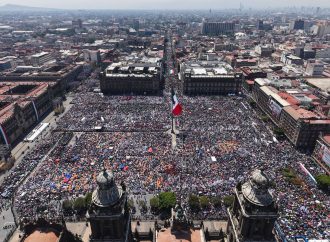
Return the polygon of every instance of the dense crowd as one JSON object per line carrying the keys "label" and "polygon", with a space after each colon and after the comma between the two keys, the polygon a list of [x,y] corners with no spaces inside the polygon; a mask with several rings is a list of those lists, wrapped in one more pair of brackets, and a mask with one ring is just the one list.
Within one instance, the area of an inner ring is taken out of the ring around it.
{"label": "dense crowd", "polygon": [[93,94],[77,96],[74,107],[59,120],[57,129],[61,130],[82,131],[89,131],[93,130],[97,127],[101,127],[106,131],[163,131],[170,128],[170,116],[169,114],[170,104],[164,105],[164,97],[139,97],[135,96],[121,97],[116,96],[110,97],[97,94]]}
{"label": "dense crowd", "polygon": [[14,194],[19,186],[28,176],[36,167],[40,163],[44,157],[51,149],[53,147],[57,140],[62,134],[57,133],[47,138],[42,140],[25,155],[22,161],[11,170],[8,175],[6,175],[0,187],[0,192],[1,196],[0,203],[1,210],[7,208],[11,203],[11,199],[13,198]]}
{"label": "dense crowd", "polygon": [[[19,190],[15,206],[20,217],[34,218],[39,214],[53,219],[59,215],[60,201],[75,198],[92,191],[96,187],[95,178],[104,166],[114,171],[117,184],[124,180],[131,194],[153,194],[166,190],[173,190],[183,202],[190,193],[212,196],[229,196],[237,182],[246,181],[252,169],[261,168],[269,175],[276,185],[274,191],[280,210],[279,226],[286,235],[305,235],[310,238],[324,238],[329,236],[329,199],[309,181],[307,177],[298,167],[296,162],[302,162],[314,175],[323,172],[310,159],[307,155],[300,153],[286,141],[277,141],[267,125],[259,119],[257,113],[252,110],[243,97],[184,97],[180,99],[184,108],[184,114],[176,120],[176,129],[180,131],[176,138],[176,146],[173,150],[174,142],[170,133],[156,130],[170,129],[169,106],[165,98],[155,97],[102,97],[97,94],[87,93],[76,98],[74,108],[60,122],[62,129],[88,131],[97,124],[91,120],[106,120],[103,124],[106,128],[115,132],[81,132],[74,135],[70,132],[58,139],[58,144],[38,169]],[[282,169],[290,166],[305,183],[302,185],[293,185],[283,176]],[[198,218],[225,218],[226,214],[224,207],[220,209],[210,209],[194,216]],[[135,110],[134,102],[138,103]]]}

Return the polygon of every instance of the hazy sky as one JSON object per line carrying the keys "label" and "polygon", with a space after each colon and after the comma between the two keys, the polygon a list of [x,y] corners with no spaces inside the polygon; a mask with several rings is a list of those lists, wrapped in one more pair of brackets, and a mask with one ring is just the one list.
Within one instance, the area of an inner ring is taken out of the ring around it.
{"label": "hazy sky", "polygon": [[0,0],[0,6],[8,3],[40,7],[58,8],[83,9],[125,9],[171,9],[208,9],[210,8],[215,9],[234,8],[238,8],[241,1],[245,9],[250,7],[255,8],[281,7],[292,6],[299,6],[330,7],[330,0]]}

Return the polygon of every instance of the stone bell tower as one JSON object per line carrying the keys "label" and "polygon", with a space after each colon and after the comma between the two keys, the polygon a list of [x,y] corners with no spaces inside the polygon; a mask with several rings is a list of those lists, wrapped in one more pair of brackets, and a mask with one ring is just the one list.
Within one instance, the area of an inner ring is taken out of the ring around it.
{"label": "stone bell tower", "polygon": [[91,231],[90,242],[132,242],[131,222],[129,210],[127,203],[127,194],[124,186],[117,186],[114,179],[113,173],[104,169],[97,177],[98,188],[92,193],[92,203],[88,211],[86,216],[90,223],[91,227]]}
{"label": "stone bell tower", "polygon": [[276,241],[273,232],[274,224],[278,216],[277,206],[274,202],[273,197],[269,191],[270,182],[267,176],[260,170],[256,170],[252,172],[249,180],[242,185],[238,184],[234,190],[235,194],[234,202],[232,208],[228,209],[229,220],[227,226],[228,242],[246,242],[250,241],[257,242],[269,242]]}

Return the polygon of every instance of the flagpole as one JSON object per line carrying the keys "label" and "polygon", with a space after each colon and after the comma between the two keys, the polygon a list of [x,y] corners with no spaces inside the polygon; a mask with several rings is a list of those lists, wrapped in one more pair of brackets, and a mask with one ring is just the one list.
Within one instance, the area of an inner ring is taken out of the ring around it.
{"label": "flagpole", "polygon": [[[171,120],[172,118],[171,123],[171,133],[174,134],[175,134],[174,131],[174,116],[172,112],[174,105],[172,101],[171,103]],[[174,94],[174,90],[172,86],[171,91],[171,99],[172,99]]]}
{"label": "flagpole", "polygon": [[174,129],[174,116],[172,113],[171,117],[172,115],[172,131],[171,129],[172,134],[175,134]]}

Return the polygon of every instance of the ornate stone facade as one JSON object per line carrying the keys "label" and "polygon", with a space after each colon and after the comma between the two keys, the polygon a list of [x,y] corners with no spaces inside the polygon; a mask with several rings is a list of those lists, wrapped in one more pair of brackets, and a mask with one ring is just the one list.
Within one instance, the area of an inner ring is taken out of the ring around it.
{"label": "ornate stone facade", "polygon": [[249,180],[244,185],[238,184],[234,190],[235,194],[235,199],[232,208],[228,209],[229,218],[227,230],[228,236],[228,242],[263,241],[275,241],[273,232],[274,224],[278,216],[277,208],[272,195],[269,189],[271,184],[267,176],[261,170],[256,170],[252,172]]}
{"label": "ornate stone facade", "polygon": [[104,170],[97,177],[98,188],[92,193],[92,204],[87,213],[87,217],[90,222],[92,233],[90,237],[90,242],[128,242],[132,241],[131,222],[129,210],[127,204],[127,194],[124,186],[116,186],[112,172]]}

